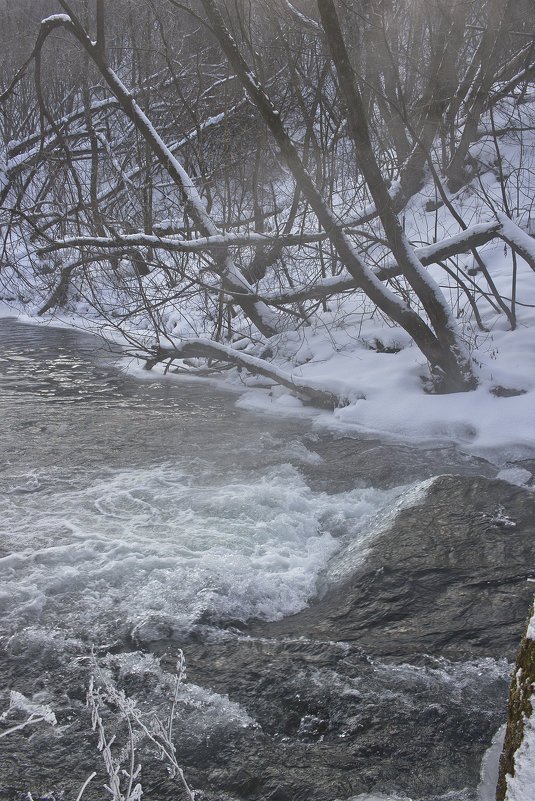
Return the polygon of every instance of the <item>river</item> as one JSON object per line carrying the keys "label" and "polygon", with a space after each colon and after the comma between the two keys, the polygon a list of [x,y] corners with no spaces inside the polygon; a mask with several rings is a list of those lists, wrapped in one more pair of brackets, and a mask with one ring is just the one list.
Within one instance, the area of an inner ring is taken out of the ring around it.
{"label": "river", "polygon": [[[374,550],[396,518],[419,504],[437,475],[455,473],[465,482],[492,480],[498,470],[486,461],[470,459],[443,442],[423,448],[366,438],[332,437],[320,431],[306,418],[265,416],[236,408],[236,395],[201,381],[136,379],[120,371],[116,358],[94,338],[72,330],[32,326],[0,319],[0,402],[2,426],[2,459],[0,467],[2,702],[5,710],[10,689],[55,710],[58,726],[38,725],[2,740],[0,799],[60,797],[74,800],[83,781],[101,763],[84,704],[91,650],[108,675],[137,700],[141,709],[165,714],[170,674],[178,648],[184,649],[190,679],[181,686],[177,704],[177,755],[200,798],[328,801],[359,797],[475,800],[481,756],[504,717],[515,619],[495,649],[459,635],[447,648],[397,631],[390,650],[376,644],[386,639],[378,622],[373,639],[327,625],[333,589],[377,558],[377,575],[389,561]],[[165,772],[139,744],[145,798],[176,798]],[[383,624],[394,602],[374,583],[374,614],[363,599],[353,605]],[[104,798],[100,773],[86,789],[85,799]],[[505,503],[526,507],[527,489],[510,499],[504,484]],[[510,523],[527,539],[524,523]],[[493,524],[500,535],[508,527],[501,522]]]}

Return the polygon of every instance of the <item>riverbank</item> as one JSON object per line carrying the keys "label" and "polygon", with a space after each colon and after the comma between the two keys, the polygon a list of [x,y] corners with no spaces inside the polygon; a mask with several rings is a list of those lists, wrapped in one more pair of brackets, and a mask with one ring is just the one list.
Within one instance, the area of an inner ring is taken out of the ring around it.
{"label": "riverbank", "polygon": [[[269,347],[273,366],[346,399],[342,405],[330,412],[313,409],[288,389],[236,369],[209,374],[209,380],[238,394],[237,406],[281,417],[308,417],[318,429],[342,435],[346,432],[419,443],[452,443],[466,454],[483,457],[509,471],[504,477],[521,484],[531,483],[531,461],[535,456],[535,278],[528,264],[519,259],[516,283],[518,304],[516,329],[512,332],[503,314],[499,315],[489,306],[481,313],[486,332],[468,327],[465,331],[479,385],[475,391],[443,395],[430,392],[426,379],[427,367],[420,354],[402,330],[372,315],[357,315],[352,300],[346,300],[331,312],[325,311],[314,325],[280,335],[247,351],[260,356]],[[31,304],[17,310],[3,303],[0,307],[0,315],[21,315],[21,319],[28,322],[72,327],[79,330],[102,334],[117,345],[132,350],[125,338],[97,319],[64,312],[44,319],[33,317]],[[499,291],[505,295],[510,291],[511,266],[500,246],[489,244],[483,249],[485,260]],[[182,366],[177,374],[174,366],[157,365],[148,377],[142,362],[126,357],[122,366],[130,373],[145,380],[156,374],[168,381],[196,378],[199,374],[194,366]],[[357,332],[351,325],[352,314],[358,324]],[[527,473],[520,472],[525,459]]]}

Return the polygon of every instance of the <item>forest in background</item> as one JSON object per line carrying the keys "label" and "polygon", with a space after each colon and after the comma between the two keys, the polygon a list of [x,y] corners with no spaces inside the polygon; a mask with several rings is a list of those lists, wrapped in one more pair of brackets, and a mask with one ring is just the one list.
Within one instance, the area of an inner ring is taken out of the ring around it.
{"label": "forest in background", "polygon": [[[535,74],[534,9],[530,0],[359,2],[292,0],[179,3],[175,0],[20,2],[3,1],[2,12],[0,200],[1,252],[0,286],[3,300],[42,316],[68,311],[92,320],[102,330],[122,337],[150,368],[159,362],[189,372],[219,371],[235,365],[330,408],[346,401],[340,393],[298,376],[276,358],[306,329],[347,326],[357,340],[365,320],[379,317],[417,346],[429,368],[428,388],[445,392],[474,389],[478,379],[470,352],[473,329],[485,331],[484,312],[490,308],[514,329],[517,322],[516,272],[519,258],[535,269],[535,247],[532,238],[532,111],[530,88]],[[507,295],[496,285],[479,248],[495,238],[505,241],[511,279]],[[490,192],[484,178],[490,174],[495,184]],[[507,156],[514,141],[514,164]]]}

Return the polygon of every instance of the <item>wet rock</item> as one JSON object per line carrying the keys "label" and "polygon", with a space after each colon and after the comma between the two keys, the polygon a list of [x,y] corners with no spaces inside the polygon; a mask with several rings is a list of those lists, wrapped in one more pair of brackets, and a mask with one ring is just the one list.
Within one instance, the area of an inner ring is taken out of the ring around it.
{"label": "wet rock", "polygon": [[301,613],[275,623],[256,625],[252,629],[256,634],[273,637],[309,637],[358,643],[369,652],[384,657],[405,658],[421,653],[457,658],[485,656],[514,658],[517,648],[518,630],[532,595],[535,575],[535,497],[531,491],[504,482],[477,477],[441,476],[433,482],[422,501],[400,512],[391,529],[383,533],[372,545],[366,562],[341,584],[328,588],[323,597]]}
{"label": "wet rock", "polygon": [[[251,623],[246,633],[223,637],[220,642],[191,642],[185,646],[190,680],[226,695],[243,706],[259,725],[261,730],[242,734],[239,742],[226,740],[226,765],[220,774],[221,790],[233,791],[241,798],[285,798],[324,801],[372,791],[429,799],[456,788],[457,798],[475,799],[482,755],[505,716],[509,663],[516,649],[517,632],[534,587],[528,580],[535,577],[534,497],[530,491],[505,482],[479,478],[444,476],[433,482],[421,502],[400,512],[391,528],[376,539],[365,563],[340,584],[328,586],[323,596],[301,613],[274,623]],[[232,779],[244,759],[256,787]],[[200,786],[206,786],[207,776],[196,772]],[[170,643],[159,647],[171,653]]]}

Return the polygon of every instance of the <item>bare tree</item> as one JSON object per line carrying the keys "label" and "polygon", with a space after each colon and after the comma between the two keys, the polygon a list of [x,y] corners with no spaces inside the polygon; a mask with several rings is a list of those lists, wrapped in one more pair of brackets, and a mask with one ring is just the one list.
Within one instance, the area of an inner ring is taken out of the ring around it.
{"label": "bare tree", "polygon": [[[406,330],[428,361],[437,390],[464,391],[476,385],[470,357],[450,304],[425,267],[436,263],[464,295],[471,314],[482,327],[478,304],[487,302],[514,322],[514,302],[501,298],[476,248],[498,235],[534,267],[532,250],[505,199],[483,226],[465,224],[448,189],[469,181],[476,168],[469,149],[495,104],[517,102],[534,71],[535,54],[526,34],[534,28],[533,9],[522,0],[426,4],[423,15],[412,1],[369,0],[366,4],[280,0],[273,4],[192,0],[187,6],[177,0],[146,0],[137,4],[57,0],[62,12],[43,19],[32,51],[18,53],[1,69],[2,133],[5,168],[0,191],[3,265],[0,277],[9,292],[43,294],[42,314],[75,297],[110,325],[120,328],[151,365],[160,360],[191,364],[194,358],[236,365],[283,384],[322,403],[337,403],[336,398],[276,368],[260,355],[270,339],[312,322],[322,303],[350,292],[365,296],[392,321]],[[400,217],[410,199],[432,180],[438,204],[447,209],[460,232],[422,247],[411,245]],[[57,77],[48,44],[52,37],[68,54],[74,66],[67,78]],[[452,269],[445,260],[471,251],[480,271],[478,278]],[[178,316],[190,318],[188,338],[180,342],[170,321]],[[134,320],[148,327],[147,337],[133,336]],[[58,7],[43,0],[39,13]],[[243,350],[255,345],[255,356]]]}

